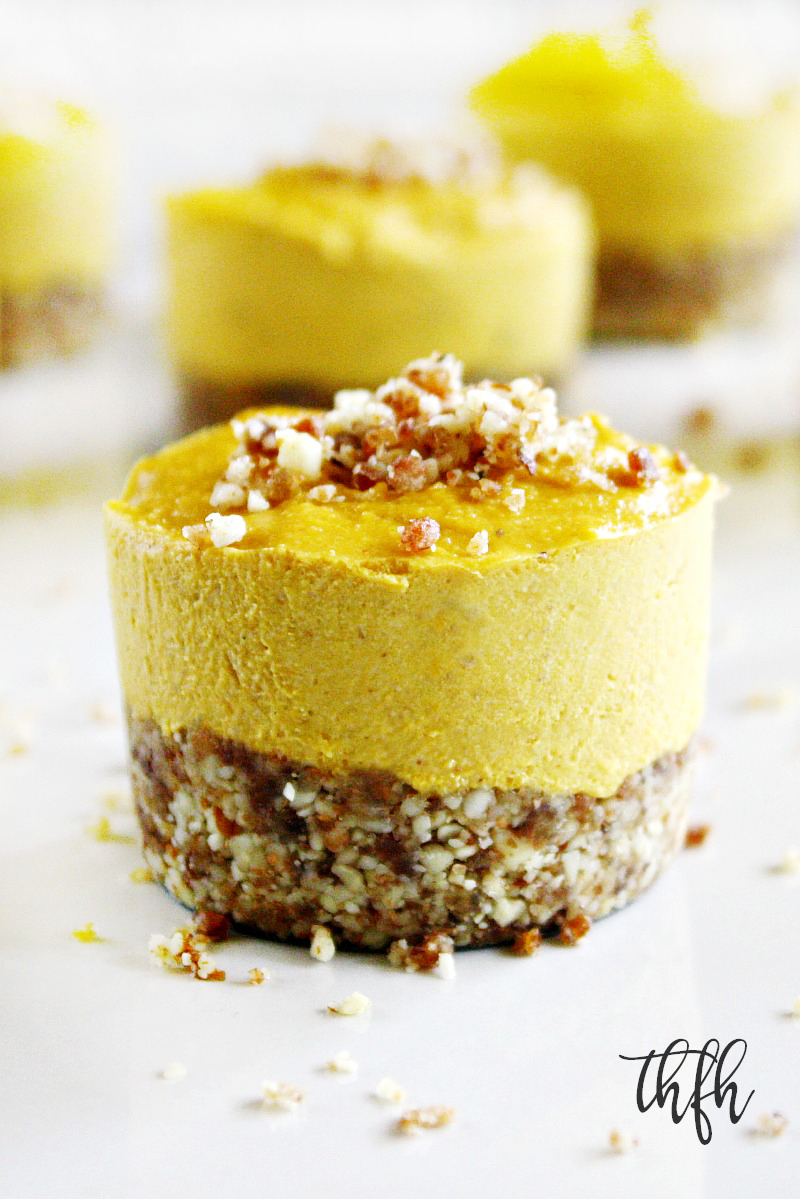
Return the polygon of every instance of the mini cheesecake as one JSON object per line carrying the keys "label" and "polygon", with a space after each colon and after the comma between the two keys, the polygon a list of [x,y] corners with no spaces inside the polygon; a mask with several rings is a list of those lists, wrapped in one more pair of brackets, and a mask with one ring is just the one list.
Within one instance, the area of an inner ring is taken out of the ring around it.
{"label": "mini cheesecake", "polygon": [[112,159],[105,132],[87,112],[73,105],[0,91],[0,367],[16,366],[49,357],[69,355],[92,341],[101,318],[112,245]]}
{"label": "mini cheesecake", "polygon": [[734,321],[753,321],[768,312],[795,237],[800,211],[800,90],[796,82],[755,87],[751,70],[729,68],[723,91],[708,72],[691,72],[669,57],[656,40],[647,12],[634,17],[626,37],[594,33],[553,33],[472,89],[471,104],[499,137],[512,161],[537,160],[565,181],[580,187],[591,200],[599,237],[595,329],[601,336],[675,339],[695,336],[707,327]]}
{"label": "mini cheesecake", "polygon": [[329,154],[329,161],[273,169],[252,185],[204,190],[171,198],[166,208],[169,281],[168,333],[183,396],[186,427],[227,418],[244,405],[277,402],[328,405],[336,389],[378,385],[424,345],[458,345],[470,378],[537,372],[548,378],[564,375],[575,357],[586,326],[591,285],[591,234],[585,201],[538,170],[503,168],[487,146],[461,148],[435,142],[401,146],[375,139]]}
{"label": "mini cheesecake", "polygon": [[416,361],[380,388],[339,393],[330,411],[253,410],[173,444],[134,468],[123,494],[106,509],[111,587],[123,689],[128,709],[134,790],[149,868],[180,901],[281,938],[306,938],[321,923],[340,941],[369,949],[446,932],[459,946],[503,942],[535,929],[574,927],[623,906],[649,885],[682,844],[689,799],[693,740],[703,709],[713,508],[720,487],[679,453],[637,444],[596,416],[560,419],[552,390],[526,379],[464,387],[459,364],[447,355]]}

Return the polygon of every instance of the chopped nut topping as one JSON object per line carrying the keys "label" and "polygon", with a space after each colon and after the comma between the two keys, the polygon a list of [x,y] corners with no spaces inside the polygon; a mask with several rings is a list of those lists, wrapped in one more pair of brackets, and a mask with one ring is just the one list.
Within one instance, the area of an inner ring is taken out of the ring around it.
{"label": "chopped nut topping", "polygon": [[312,929],[312,935],[309,950],[311,956],[316,960],[324,963],[331,961],[336,952],[335,942],[328,928],[322,925],[315,925]]}
{"label": "chopped nut topping", "polygon": [[206,951],[208,940],[194,929],[183,927],[178,929],[168,938],[160,934],[152,934],[148,947],[153,960],[168,969],[190,973],[196,978],[203,981],[223,981],[226,977],[224,971],[216,968],[214,961]]}
{"label": "chopped nut topping", "polygon": [[543,940],[540,929],[536,928],[532,928],[518,934],[511,947],[511,953],[519,957],[531,956],[540,948]]}
{"label": "chopped nut topping", "polygon": [[257,986],[264,984],[265,979],[269,977],[263,970],[257,967],[249,969],[248,976],[248,985]]}
{"label": "chopped nut topping", "polygon": [[[245,535],[247,531],[247,526],[243,517],[237,514],[223,515],[218,512],[212,512],[206,517],[205,522],[212,544],[219,549],[238,543]],[[184,537],[187,532],[184,528]]]}
{"label": "chopped nut topping", "polygon": [[711,830],[711,824],[699,824],[701,825],[690,826],[687,830],[684,843],[686,848],[696,848],[702,846],[705,842]]}
{"label": "chopped nut topping", "polygon": [[394,1080],[389,1077],[384,1077],[378,1083],[375,1091],[375,1095],[377,1099],[384,1103],[395,1105],[400,1105],[405,1101],[406,1095],[405,1089]]}
{"label": "chopped nut topping", "polygon": [[443,1128],[447,1126],[452,1122],[454,1115],[454,1108],[443,1106],[429,1106],[431,1107],[411,1109],[407,1111],[397,1120],[395,1128],[398,1133],[408,1135],[414,1135],[420,1131]]}
{"label": "chopped nut topping", "polygon": [[764,1113],[759,1116],[757,1121],[756,1130],[757,1134],[763,1137],[768,1137],[775,1138],[782,1135],[788,1126],[788,1120],[786,1116],[779,1112],[774,1112],[770,1113]]}
{"label": "chopped nut topping", "polygon": [[639,1143],[638,1139],[626,1130],[613,1129],[609,1136],[609,1146],[612,1151],[618,1154],[625,1154],[637,1147]]}
{"label": "chopped nut topping", "polygon": [[160,1077],[163,1081],[170,1082],[176,1082],[181,1080],[187,1076],[187,1069],[185,1065],[177,1061],[166,1064],[160,1073]]}
{"label": "chopped nut topping", "polygon": [[337,1005],[329,1005],[328,1010],[331,1014],[342,1016],[355,1016],[367,1013],[371,1010],[371,1002],[368,997],[358,991],[354,991],[347,997]]}
{"label": "chopped nut topping", "polygon": [[205,524],[182,526],[182,536],[192,544],[199,548],[208,545],[210,540],[209,532]]}
{"label": "chopped nut topping", "polygon": [[326,1069],[332,1073],[351,1074],[355,1073],[358,1068],[358,1064],[347,1050],[342,1050],[334,1055],[326,1064]]}
{"label": "chopped nut topping", "polygon": [[430,933],[418,945],[410,946],[404,938],[391,943],[387,956],[390,964],[410,972],[439,972],[443,977],[452,978],[455,974],[453,955],[454,945],[452,938],[444,933]]}
{"label": "chopped nut topping", "polygon": [[[223,478],[217,482],[210,497],[213,507],[253,511],[280,504],[303,490],[312,501],[326,503],[345,498],[339,487],[362,493],[377,488],[390,495],[420,491],[439,483],[464,488],[464,495],[478,502],[502,495],[505,478],[533,476],[543,484],[571,488],[591,486],[603,490],[650,487],[662,474],[652,452],[644,445],[627,451],[597,444],[597,428],[590,418],[563,419],[558,415],[555,393],[536,380],[517,379],[506,385],[489,381],[464,387],[461,364],[451,355],[436,354],[410,363],[402,373],[373,392],[365,389],[341,391],[335,396],[333,410],[295,415],[259,414],[230,422],[237,441]],[[244,536],[244,529],[219,522],[232,520],[216,511],[205,520],[214,544],[233,544]],[[412,553],[433,547],[433,542],[417,540],[424,517],[403,528]],[[513,514],[523,511],[526,490],[512,486],[501,501]],[[183,536],[202,545],[200,526],[186,526]],[[470,552],[483,554],[484,530]],[[690,469],[683,457],[676,469]],[[434,532],[430,521],[426,538]]]}
{"label": "chopped nut topping", "polygon": [[72,930],[72,936],[81,943],[95,943],[101,940],[95,929],[93,922],[88,922],[85,926]]}
{"label": "chopped nut topping", "polygon": [[591,927],[591,920],[583,914],[579,914],[565,920],[560,927],[559,941],[562,945],[569,946],[573,946],[587,934]]}
{"label": "chopped nut topping", "polygon": [[288,1083],[265,1080],[262,1085],[263,1099],[264,1106],[275,1111],[287,1112],[294,1111],[304,1101],[304,1093],[296,1087]]}
{"label": "chopped nut topping", "polygon": [[399,527],[400,540],[403,548],[412,553],[419,553],[429,549],[434,550],[441,534],[440,525],[432,518],[424,517],[410,520],[407,525]]}
{"label": "chopped nut topping", "polygon": [[467,545],[467,552],[475,556],[482,556],[488,553],[489,547],[489,535],[487,530],[482,530],[473,535]]}

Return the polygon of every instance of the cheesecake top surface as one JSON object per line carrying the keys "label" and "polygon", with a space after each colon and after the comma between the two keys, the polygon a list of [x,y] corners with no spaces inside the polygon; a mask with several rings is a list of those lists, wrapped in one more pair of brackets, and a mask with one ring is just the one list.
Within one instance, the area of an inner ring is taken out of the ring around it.
{"label": "cheesecake top surface", "polygon": [[475,571],[593,541],[630,535],[681,514],[719,485],[692,465],[682,453],[642,444],[612,429],[601,416],[561,419],[552,390],[529,380],[463,387],[459,363],[448,354],[418,360],[376,391],[339,392],[329,412],[280,408],[247,411],[228,424],[203,430],[140,462],[131,473],[123,496],[110,507],[155,534],[184,544],[188,552],[241,554],[256,551],[345,560],[389,573],[434,570],[455,563]]}
{"label": "cheesecake top surface", "polygon": [[431,139],[416,143],[356,137],[338,152],[333,146],[323,158],[297,165],[275,166],[249,185],[202,189],[169,198],[167,211],[176,219],[230,224],[244,229],[261,230],[320,245],[331,258],[345,257],[358,248],[437,253],[454,244],[507,242],[512,249],[520,229],[546,227],[565,216],[574,221],[575,209],[582,213],[585,204],[575,192],[555,182],[543,169],[526,165],[511,169],[502,163],[493,144],[481,140],[450,143]]}

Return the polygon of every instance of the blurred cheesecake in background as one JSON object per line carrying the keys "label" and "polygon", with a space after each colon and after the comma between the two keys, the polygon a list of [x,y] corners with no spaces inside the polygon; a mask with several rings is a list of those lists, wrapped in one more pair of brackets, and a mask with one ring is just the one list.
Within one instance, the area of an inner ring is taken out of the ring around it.
{"label": "blurred cheesecake in background", "polygon": [[[624,33],[552,33],[474,88],[469,102],[499,137],[512,162],[537,160],[561,179],[582,188],[591,201],[599,237],[595,331],[610,337],[681,339],[696,336],[708,326],[758,318],[770,309],[779,266],[788,259],[800,214],[800,94],[795,80],[780,86],[774,78],[756,78],[757,54],[740,70],[718,61],[716,75],[707,62],[694,71],[667,52],[654,35],[650,15],[638,12]],[[686,23],[678,31],[688,46],[694,33]]]}
{"label": "blurred cheesecake in background", "polygon": [[90,343],[101,319],[112,245],[112,159],[105,132],[86,111],[67,103],[0,88],[0,367],[20,366],[43,358],[69,355]]}
{"label": "blurred cheesecake in background", "polygon": [[537,373],[548,379],[563,377],[576,355],[586,327],[590,297],[592,237],[586,202],[573,190],[557,184],[539,168],[502,167],[493,147],[435,140],[400,144],[352,133],[329,145],[324,160],[272,169],[254,183],[238,187],[213,188],[173,197],[168,201],[169,339],[182,386],[185,426],[212,423],[249,404],[272,402],[327,403],[336,389],[378,384],[423,347],[456,346],[469,379]]}

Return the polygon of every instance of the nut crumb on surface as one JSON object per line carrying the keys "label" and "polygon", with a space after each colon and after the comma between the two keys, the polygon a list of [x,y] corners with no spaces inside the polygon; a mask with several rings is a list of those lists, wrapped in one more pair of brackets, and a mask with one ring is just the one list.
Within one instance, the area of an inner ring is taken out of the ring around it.
{"label": "nut crumb on surface", "polygon": [[543,942],[542,934],[540,928],[531,928],[518,934],[510,948],[510,952],[514,955],[520,957],[531,956],[540,948]]}
{"label": "nut crumb on surface", "polygon": [[407,525],[399,526],[398,530],[402,547],[410,553],[420,553],[429,549],[433,552],[440,537],[441,532],[439,523],[432,518],[424,517],[410,520]]}
{"label": "nut crumb on surface", "polygon": [[488,531],[484,529],[477,532],[471,537],[466,546],[467,552],[475,556],[482,556],[488,553],[489,549],[489,536]]}
{"label": "nut crumb on surface", "polygon": [[328,1005],[327,1011],[333,1015],[342,1016],[355,1016],[368,1013],[371,1009],[371,1001],[367,996],[358,991],[354,991],[337,1005]]}
{"label": "nut crumb on surface", "polygon": [[180,1081],[187,1076],[187,1069],[185,1065],[178,1061],[174,1061],[167,1064],[160,1072],[159,1076],[163,1081],[170,1082]]}
{"label": "nut crumb on surface", "polygon": [[390,945],[387,955],[390,964],[410,972],[436,972],[446,979],[455,977],[454,950],[453,938],[444,933],[429,933],[418,945],[409,945],[406,939],[399,939]]}
{"label": "nut crumb on surface", "polygon": [[255,967],[248,970],[248,985],[255,986],[261,985],[270,977],[268,972],[265,973],[261,968]]}
{"label": "nut crumb on surface", "polygon": [[262,1085],[262,1102],[265,1107],[274,1111],[288,1112],[296,1110],[305,1098],[303,1091],[289,1083],[270,1080],[265,1080]]}
{"label": "nut crumb on surface", "polygon": [[207,951],[208,939],[191,927],[180,927],[169,937],[156,933],[151,935],[148,946],[152,960],[167,969],[187,972],[200,981],[225,981],[225,970],[218,969]]}
{"label": "nut crumb on surface", "polygon": [[209,531],[205,524],[185,525],[181,530],[183,538],[190,542],[194,546],[198,547],[207,546],[210,542]]}
{"label": "nut crumb on surface", "polygon": [[131,834],[117,832],[113,828],[107,816],[102,815],[85,827],[86,834],[99,842],[111,842],[123,844],[132,844],[136,843],[136,837]]}
{"label": "nut crumb on surface", "polygon": [[247,525],[244,517],[238,514],[224,515],[218,512],[212,512],[204,519],[212,544],[219,549],[236,544],[241,541],[247,532]]}
{"label": "nut crumb on surface", "polygon": [[639,1143],[638,1139],[627,1130],[614,1128],[610,1131],[609,1138],[609,1147],[612,1152],[619,1154],[626,1154],[638,1147]]}
{"label": "nut crumb on surface", "polygon": [[402,1114],[395,1123],[395,1130],[399,1133],[405,1135],[414,1135],[419,1132],[425,1130],[439,1129],[447,1126],[452,1122],[455,1113],[453,1108],[441,1105],[436,1105],[423,1108],[410,1109]]}
{"label": "nut crumb on surface", "polygon": [[394,1080],[388,1076],[381,1079],[378,1083],[374,1093],[376,1098],[380,1101],[387,1104],[398,1105],[402,1104],[406,1098],[406,1092],[404,1088]]}
{"label": "nut crumb on surface", "polygon": [[358,1064],[348,1050],[341,1050],[332,1057],[326,1064],[326,1068],[330,1073],[348,1074],[352,1074],[356,1072],[358,1068]]}
{"label": "nut crumb on surface", "polygon": [[335,943],[329,929],[323,925],[315,925],[312,929],[312,934],[309,949],[310,956],[317,961],[325,963],[331,961],[335,955],[336,951]]}
{"label": "nut crumb on surface", "polygon": [[154,882],[154,877],[149,867],[138,867],[129,872],[129,877],[130,881],[139,884],[150,883]]}
{"label": "nut crumb on surface", "polygon": [[684,846],[688,849],[697,848],[703,845],[707,839],[711,831],[711,825],[707,823],[690,826],[687,830],[684,839]]}
{"label": "nut crumb on surface", "polygon": [[93,922],[88,922],[85,926],[73,930],[72,933],[73,938],[82,943],[93,943],[101,940],[95,929]]}
{"label": "nut crumb on surface", "polygon": [[767,1138],[776,1138],[782,1135],[785,1131],[788,1125],[788,1120],[786,1116],[779,1112],[773,1112],[771,1113],[763,1113],[758,1117],[755,1130],[757,1135]]}
{"label": "nut crumb on surface", "polygon": [[591,927],[591,919],[580,913],[563,921],[560,927],[558,940],[561,945],[568,946],[573,946],[586,936]]}

